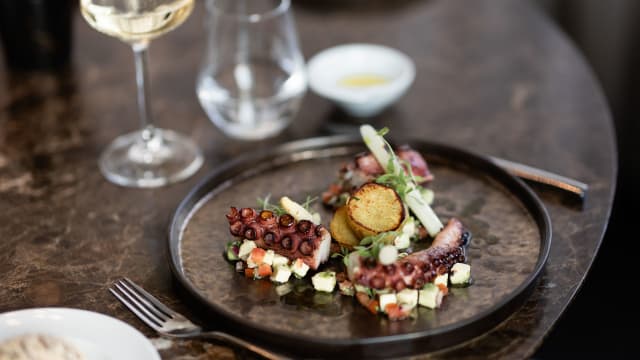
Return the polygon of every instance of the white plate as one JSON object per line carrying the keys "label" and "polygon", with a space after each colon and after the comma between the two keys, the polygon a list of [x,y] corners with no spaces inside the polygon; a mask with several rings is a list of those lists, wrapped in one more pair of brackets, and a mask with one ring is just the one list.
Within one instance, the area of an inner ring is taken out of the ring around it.
{"label": "white plate", "polygon": [[65,308],[35,308],[0,314],[0,342],[19,335],[36,333],[47,334],[58,337],[75,346],[87,359],[96,360],[160,360],[159,354],[147,338],[131,326],[117,319],[101,314],[84,310]]}

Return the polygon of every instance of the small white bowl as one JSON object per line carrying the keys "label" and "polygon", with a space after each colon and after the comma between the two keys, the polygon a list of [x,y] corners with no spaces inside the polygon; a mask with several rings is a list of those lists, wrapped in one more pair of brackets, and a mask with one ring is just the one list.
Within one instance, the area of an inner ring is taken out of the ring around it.
{"label": "small white bowl", "polygon": [[322,51],[311,58],[307,65],[307,69],[310,88],[317,94],[333,101],[351,115],[358,117],[366,117],[376,115],[400,98],[406,91],[412,83],[415,77],[415,66],[412,60],[406,55],[394,49],[385,46],[369,44],[348,44],[330,48]]}

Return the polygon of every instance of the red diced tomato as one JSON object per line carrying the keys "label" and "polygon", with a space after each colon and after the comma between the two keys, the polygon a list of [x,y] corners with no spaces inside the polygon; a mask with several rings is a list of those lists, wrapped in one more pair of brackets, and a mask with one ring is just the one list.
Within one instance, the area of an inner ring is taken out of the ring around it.
{"label": "red diced tomato", "polygon": [[272,273],[272,267],[268,264],[261,264],[258,268],[258,275],[260,278],[264,278],[270,276]]}
{"label": "red diced tomato", "polygon": [[446,285],[442,284],[439,284],[437,285],[439,289],[443,292],[443,295],[447,295],[448,293],[448,289]]}
{"label": "red diced tomato", "polygon": [[385,306],[385,312],[391,320],[401,320],[407,317],[409,313],[410,312],[404,311],[403,311],[399,305],[394,303],[390,303]]}
{"label": "red diced tomato", "polygon": [[249,258],[253,263],[258,264],[262,264],[264,256],[265,256],[266,252],[264,249],[260,248],[254,248],[251,252]]}

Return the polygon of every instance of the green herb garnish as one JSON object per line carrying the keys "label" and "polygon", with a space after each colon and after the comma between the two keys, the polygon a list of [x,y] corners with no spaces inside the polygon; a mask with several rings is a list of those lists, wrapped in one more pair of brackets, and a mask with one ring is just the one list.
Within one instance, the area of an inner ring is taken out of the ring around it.
{"label": "green herb garnish", "polygon": [[311,210],[311,206],[314,202],[318,200],[318,197],[316,196],[312,197],[309,195],[308,194],[305,201],[302,205],[307,211],[312,212]]}
{"label": "green herb garnish", "polygon": [[380,250],[384,245],[391,244],[397,235],[401,234],[397,231],[389,231],[370,236],[364,237],[360,242],[358,246],[354,246],[354,250],[356,250],[361,257],[373,257],[375,260],[378,257]]}
{"label": "green herb garnish", "polygon": [[287,213],[283,208],[275,204],[271,204],[270,201],[271,194],[269,194],[264,198],[257,198],[258,205],[260,206],[262,210],[267,210],[271,211],[277,215],[279,216]]}

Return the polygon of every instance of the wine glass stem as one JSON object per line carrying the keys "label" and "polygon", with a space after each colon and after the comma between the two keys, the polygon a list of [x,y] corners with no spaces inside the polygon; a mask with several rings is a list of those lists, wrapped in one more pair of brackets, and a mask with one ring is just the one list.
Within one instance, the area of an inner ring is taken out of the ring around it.
{"label": "wine glass stem", "polygon": [[155,134],[155,129],[153,125],[153,119],[149,102],[149,91],[148,58],[147,52],[148,46],[148,42],[139,42],[133,44],[132,47],[134,54],[136,73],[136,78],[138,105],[139,116],[141,123],[142,132],[141,133],[143,142],[147,145],[151,141]]}

